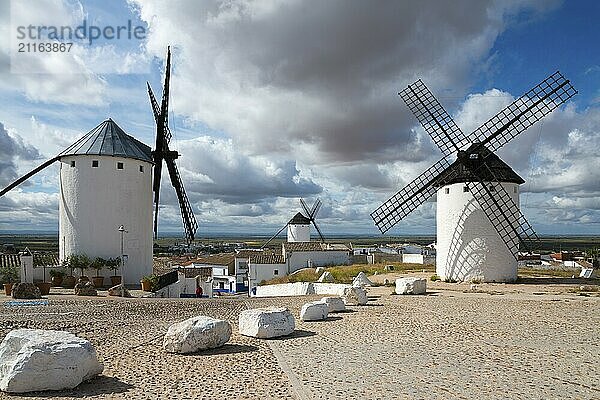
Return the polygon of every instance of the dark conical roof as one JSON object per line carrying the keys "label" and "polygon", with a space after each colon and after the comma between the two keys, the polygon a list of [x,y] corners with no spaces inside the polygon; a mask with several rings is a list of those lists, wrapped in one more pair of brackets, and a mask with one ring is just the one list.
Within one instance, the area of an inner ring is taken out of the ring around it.
{"label": "dark conical roof", "polygon": [[152,163],[153,159],[150,147],[127,134],[111,119],[107,119],[94,128],[84,136],[77,141],[62,152],[59,156],[76,155],[92,155],[115,156],[136,159]]}
{"label": "dark conical roof", "polygon": [[308,225],[310,224],[310,220],[299,212],[288,222],[288,224],[297,225]]}
{"label": "dark conical roof", "polygon": [[[491,182],[495,181],[522,184],[526,181],[515,172],[515,171],[495,154],[489,150],[484,146],[480,146],[479,143],[473,143],[465,152],[467,156],[465,161],[470,164],[470,168],[461,163],[459,158],[456,162],[452,172],[446,176],[437,180],[436,185],[441,186],[463,182],[473,182],[477,181],[470,169],[475,169],[482,181],[487,182]],[[470,159],[470,154],[477,154],[477,158]],[[482,167],[485,162],[488,168]]]}

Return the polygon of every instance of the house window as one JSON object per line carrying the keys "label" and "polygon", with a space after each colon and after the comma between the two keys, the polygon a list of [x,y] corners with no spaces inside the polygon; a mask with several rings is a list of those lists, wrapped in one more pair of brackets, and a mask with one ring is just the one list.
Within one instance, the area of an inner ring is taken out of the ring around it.
{"label": "house window", "polygon": [[143,173],[144,172],[144,168],[143,165],[140,165],[139,168],[139,172]]}
{"label": "house window", "polygon": [[468,186],[464,186],[463,188],[463,192],[469,192],[469,187]]}
{"label": "house window", "polygon": [[514,193],[517,193],[517,186],[514,186],[513,191],[514,189]]}
{"label": "house window", "polygon": [[72,167],[75,167],[75,162],[73,159],[70,163],[71,168]]}
{"label": "house window", "polygon": [[450,193],[450,189],[449,188],[445,188],[445,194],[449,194]]}
{"label": "house window", "polygon": [[92,167],[97,168],[99,165],[99,161],[97,160],[92,160]]}
{"label": "house window", "polygon": [[121,170],[124,169],[124,166],[122,162],[117,162],[117,169]]}
{"label": "house window", "polygon": [[273,274],[274,276],[278,276],[279,272],[278,269],[274,269]]}

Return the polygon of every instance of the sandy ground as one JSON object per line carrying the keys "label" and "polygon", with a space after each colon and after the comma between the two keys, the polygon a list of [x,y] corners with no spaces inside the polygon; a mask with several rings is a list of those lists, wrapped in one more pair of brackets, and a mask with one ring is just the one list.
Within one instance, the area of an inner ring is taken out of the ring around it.
{"label": "sandy ground", "polygon": [[[579,293],[579,285],[563,280],[537,280],[512,285],[481,284],[476,286],[428,282],[428,296],[391,296],[392,287],[371,288],[369,306],[351,307],[349,312],[332,315],[326,322],[299,322],[299,310],[303,303],[316,297],[263,299],[233,298],[213,299],[124,299],[101,297],[90,299],[51,293],[48,306],[1,307],[0,328],[2,337],[12,329],[24,327],[67,330],[92,341],[105,368],[103,374],[73,390],[12,396],[0,393],[0,399],[18,398],[97,399],[104,398],[153,399],[158,398],[241,399],[407,399],[417,398],[440,399],[600,399],[600,292]],[[189,355],[167,354],[161,350],[162,337],[170,324],[199,314],[226,319],[232,323],[234,333],[229,343],[221,349]],[[278,340],[261,340],[240,336],[237,332],[237,316],[242,309],[282,304],[292,310],[297,319],[296,333]],[[375,278],[393,280],[394,274]],[[9,299],[0,295],[0,303]]]}

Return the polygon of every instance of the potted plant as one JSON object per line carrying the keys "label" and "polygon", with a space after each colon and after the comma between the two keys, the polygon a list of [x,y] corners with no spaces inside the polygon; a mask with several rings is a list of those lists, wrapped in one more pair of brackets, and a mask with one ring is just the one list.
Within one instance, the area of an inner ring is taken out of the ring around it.
{"label": "potted plant", "polygon": [[90,266],[92,269],[96,271],[96,275],[92,278],[93,285],[98,288],[103,287],[104,285],[104,277],[100,275],[100,271],[103,269],[106,264],[106,260],[100,257],[96,257],[91,263]]}
{"label": "potted plant", "polygon": [[141,283],[142,291],[146,291],[146,292],[150,291],[155,292],[158,286],[158,281],[159,279],[157,275],[151,274],[153,275],[150,275],[144,276],[140,282]]}
{"label": "potted plant", "polygon": [[121,276],[116,275],[116,273],[120,266],[120,261],[121,263],[120,257],[116,257],[114,258],[109,258],[106,262],[106,266],[109,270],[113,271],[113,275],[110,276],[112,286],[120,285],[121,281]]}
{"label": "potted plant", "polygon": [[51,281],[52,285],[56,287],[62,285],[63,279],[65,277],[66,273],[63,268],[59,268],[61,269],[51,269],[49,272],[50,278],[51,276]]}
{"label": "potted plant", "polygon": [[4,286],[5,293],[8,297],[11,295],[13,283],[19,280],[19,276],[16,265],[11,264],[0,267],[0,279]]}
{"label": "potted plant", "polygon": [[[45,261],[46,261],[44,257],[41,257],[41,266],[43,269],[43,280],[40,282],[35,282],[34,284],[39,288],[41,296],[42,295],[48,295],[50,291],[51,285],[51,283],[46,280],[46,270],[47,266]],[[35,265],[35,257],[34,259],[34,268],[40,268],[40,265]]]}

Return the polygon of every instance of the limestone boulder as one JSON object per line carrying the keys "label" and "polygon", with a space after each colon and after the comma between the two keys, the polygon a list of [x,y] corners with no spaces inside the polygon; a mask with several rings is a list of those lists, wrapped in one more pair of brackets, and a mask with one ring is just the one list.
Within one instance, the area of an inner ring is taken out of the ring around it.
{"label": "limestone boulder", "polygon": [[366,305],[368,300],[366,292],[363,288],[357,287],[349,287],[344,290],[344,293],[342,297],[346,305]]}
{"label": "limestone boulder", "polygon": [[369,280],[365,273],[361,271],[357,275],[353,280],[352,285],[353,286],[358,287],[373,286],[373,282]]}
{"label": "limestone boulder", "polygon": [[129,291],[125,288],[124,291],[122,284],[119,284],[108,289],[108,295],[110,296],[123,297],[131,298],[132,296]]}
{"label": "limestone boulder", "polygon": [[329,307],[327,304],[319,301],[314,302],[305,303],[301,309],[300,316],[301,320],[306,321],[318,321],[327,319]]}
{"label": "limestone boulder", "polygon": [[285,308],[275,307],[264,308],[245,310],[240,313],[239,318],[239,334],[259,338],[270,338],[289,335],[295,330],[295,319],[289,310]]}
{"label": "limestone boulder", "polygon": [[76,284],[74,288],[75,294],[75,295],[80,296],[97,296],[97,291],[92,282],[86,281],[88,282],[84,281]]}
{"label": "limestone boulder", "polygon": [[196,316],[170,326],[163,340],[163,347],[165,351],[172,353],[191,353],[203,350],[221,347],[229,341],[232,331],[231,326],[227,321],[216,319],[206,316]]}
{"label": "limestone boulder", "polygon": [[411,295],[426,294],[426,279],[422,278],[413,277],[397,278],[395,282],[396,284],[395,293],[401,295],[406,295],[413,294]]}
{"label": "limestone boulder", "polygon": [[19,329],[9,332],[0,345],[0,390],[15,393],[23,393],[33,391],[60,390],[74,388],[83,382],[101,373],[104,366],[98,362],[95,349],[91,343],[68,332],[51,330]]}
{"label": "limestone boulder", "polygon": [[320,301],[328,305],[328,311],[329,313],[333,313],[342,312],[346,310],[344,300],[340,297],[323,297]]}
{"label": "limestone boulder", "polygon": [[334,283],[335,281],[334,277],[333,276],[330,272],[326,271],[322,273],[317,282],[324,283]]}
{"label": "limestone boulder", "polygon": [[42,298],[41,293],[39,289],[35,284],[26,282],[20,283],[15,283],[12,288],[12,297],[16,299],[38,299]]}

